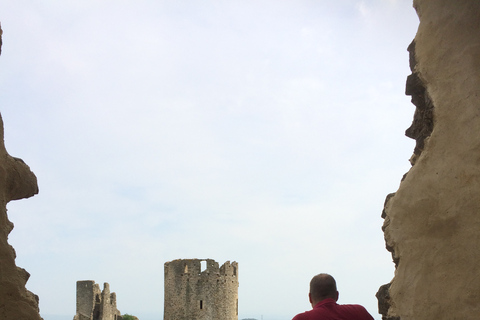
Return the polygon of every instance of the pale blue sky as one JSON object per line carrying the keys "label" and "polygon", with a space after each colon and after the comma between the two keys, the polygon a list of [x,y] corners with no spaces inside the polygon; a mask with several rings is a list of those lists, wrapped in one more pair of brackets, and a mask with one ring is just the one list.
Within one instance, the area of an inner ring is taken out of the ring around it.
{"label": "pale blue sky", "polygon": [[287,320],[308,308],[308,282],[315,273],[328,272],[337,278],[341,303],[361,303],[378,319],[375,294],[379,286],[392,280],[394,266],[384,246],[381,213],[386,194],[397,190],[402,175],[407,171],[415,142],[403,136],[413,117],[414,107],[404,93],[404,82],[409,73],[407,47],[415,35],[418,20],[410,1],[391,0],[297,1],[118,1],[96,0],[48,1],[7,0],[0,2],[0,20],[4,31],[0,71],[0,111],[4,119],[6,148],[12,156],[22,158],[38,176],[40,195],[8,204],[9,217],[16,225],[8,240],[17,250],[17,264],[32,273],[27,287],[40,296],[40,310],[45,320],[70,319],[75,315],[75,282],[88,279],[108,283],[117,294],[120,312],[138,315],[143,320],[163,318],[163,263],[177,258],[211,258],[220,263],[230,260],[239,262],[240,318],[252,317],[267,320]]}

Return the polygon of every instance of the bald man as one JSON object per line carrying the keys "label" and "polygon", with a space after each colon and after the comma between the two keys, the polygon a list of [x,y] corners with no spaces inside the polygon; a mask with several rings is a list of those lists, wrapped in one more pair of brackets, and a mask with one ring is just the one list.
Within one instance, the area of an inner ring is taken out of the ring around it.
{"label": "bald man", "polygon": [[297,315],[291,320],[373,320],[373,318],[362,305],[339,305],[337,302],[339,295],[336,285],[336,281],[331,275],[322,273],[313,277],[310,283],[309,299],[313,309]]}

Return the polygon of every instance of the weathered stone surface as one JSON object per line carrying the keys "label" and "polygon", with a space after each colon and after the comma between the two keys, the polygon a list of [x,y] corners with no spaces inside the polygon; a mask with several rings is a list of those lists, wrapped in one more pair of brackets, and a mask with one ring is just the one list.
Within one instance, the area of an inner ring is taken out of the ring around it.
{"label": "weathered stone surface", "polygon": [[[226,261],[220,268],[217,262],[211,259],[199,260],[201,259],[187,259],[183,260],[176,260],[165,263],[165,287],[164,320],[238,320],[238,263]],[[205,263],[205,271],[201,266],[202,262]]]}
{"label": "weathered stone surface", "polygon": [[418,72],[414,67],[417,65],[415,55],[415,39],[408,48],[410,60],[410,66],[412,73],[407,79],[406,84],[406,95],[410,95],[412,97],[411,101],[416,107],[412,124],[405,132],[406,136],[416,140],[416,144],[413,155],[410,160],[412,165],[414,165],[416,160],[423,150],[425,141],[430,135],[433,129],[434,105]]}
{"label": "weathered stone surface", "polygon": [[104,283],[104,288],[101,292],[99,285],[91,280],[86,280],[84,281],[77,281],[76,294],[76,314],[73,319],[76,320],[122,320],[120,312],[117,308],[116,301],[116,293],[110,293],[110,288],[108,283]]}
{"label": "weathered stone surface", "polygon": [[401,183],[397,193],[386,201],[384,212],[384,229],[387,248],[392,252],[396,265],[395,276],[388,288],[382,287],[378,294],[383,319],[420,320],[478,319],[480,314],[480,278],[478,272],[480,263],[480,131],[480,2],[468,0],[415,0],[414,5],[420,19],[420,24],[414,43],[409,49],[413,53],[412,73],[407,82],[407,94],[412,94],[412,101],[417,107],[412,127],[407,130],[407,135],[418,141],[412,159],[412,167]]}
{"label": "weathered stone surface", "polygon": [[[3,121],[0,115],[0,319],[5,320],[36,320],[40,319],[38,304],[38,297],[26,289],[25,285],[30,275],[23,269],[16,266],[15,261],[16,256],[15,251],[8,243],[8,234],[13,230],[13,224],[8,219],[6,206],[9,201],[30,197],[38,193],[37,179],[30,169],[21,159],[12,157],[7,153],[4,143]],[[2,32],[0,28],[0,53],[1,51],[1,36]]]}

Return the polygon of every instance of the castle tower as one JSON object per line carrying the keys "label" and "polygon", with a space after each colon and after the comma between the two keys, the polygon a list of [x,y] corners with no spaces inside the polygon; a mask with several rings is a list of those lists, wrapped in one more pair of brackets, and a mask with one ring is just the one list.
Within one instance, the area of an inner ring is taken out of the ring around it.
{"label": "castle tower", "polygon": [[238,320],[238,266],[237,262],[225,262],[220,268],[218,263],[211,259],[180,259],[165,263],[164,272],[165,272],[164,283],[165,294],[164,297],[164,320]]}
{"label": "castle tower", "polygon": [[104,283],[104,288],[101,292],[99,285],[91,280],[86,280],[84,281],[77,281],[77,290],[76,313],[73,320],[121,320],[122,318],[120,312],[117,308],[116,303],[116,293],[110,293],[110,288],[108,283]]}

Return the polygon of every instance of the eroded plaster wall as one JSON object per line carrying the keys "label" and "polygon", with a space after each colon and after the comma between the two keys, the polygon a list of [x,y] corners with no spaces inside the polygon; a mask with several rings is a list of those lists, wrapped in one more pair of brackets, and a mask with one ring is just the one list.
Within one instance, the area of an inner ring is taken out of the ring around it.
{"label": "eroded plaster wall", "polygon": [[[412,158],[412,167],[403,179],[397,192],[387,197],[384,212],[384,229],[387,248],[391,251],[396,267],[394,279],[379,291],[380,308],[384,315],[384,319],[418,320],[433,319],[479,319],[480,312],[480,216],[480,2],[469,0],[415,0],[414,6],[420,19],[418,31],[413,44],[413,73],[425,90],[424,101],[430,109],[431,130],[419,145],[417,137],[417,147]],[[415,101],[415,88],[410,77],[407,92],[417,106],[416,114],[422,112]]]}
{"label": "eroded plaster wall", "polygon": [[[16,266],[15,261],[16,256],[15,251],[8,243],[8,236],[13,228],[13,224],[9,220],[7,214],[6,206],[9,201],[30,197],[38,193],[37,181],[35,176],[21,159],[10,156],[7,152],[4,145],[3,122],[0,115],[0,319],[5,320],[37,320],[41,319],[38,306],[38,296],[27,290],[25,286],[27,281],[30,276],[27,271]],[[1,39],[2,32],[0,28],[0,53],[2,44]]]}

